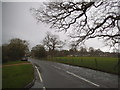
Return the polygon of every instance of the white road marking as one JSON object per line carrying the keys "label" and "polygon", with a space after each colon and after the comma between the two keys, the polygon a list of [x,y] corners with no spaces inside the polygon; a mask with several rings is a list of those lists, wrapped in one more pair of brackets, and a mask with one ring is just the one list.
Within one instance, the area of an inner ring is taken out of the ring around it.
{"label": "white road marking", "polygon": [[46,90],[45,86],[44,88],[43,86],[43,90]]}
{"label": "white road marking", "polygon": [[94,83],[86,79],[75,74],[68,71],[66,71],[67,73],[72,75],[76,77],[85,81],[94,85],[95,86],[100,87],[100,85]]}
{"label": "white road marking", "polygon": [[41,82],[43,82],[41,75],[37,67],[35,65],[35,67],[37,71]]}

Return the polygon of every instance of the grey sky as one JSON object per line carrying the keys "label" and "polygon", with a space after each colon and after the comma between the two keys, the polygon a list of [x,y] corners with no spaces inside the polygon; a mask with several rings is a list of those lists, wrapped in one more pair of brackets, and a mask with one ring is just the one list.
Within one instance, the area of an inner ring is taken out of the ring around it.
{"label": "grey sky", "polygon": [[[68,42],[69,40],[69,38],[67,38],[67,34],[64,34],[64,32],[58,33],[57,31],[56,33],[54,29],[49,29],[49,25],[48,25],[41,23],[37,23],[37,22],[33,16],[31,14],[29,10],[32,7],[39,8],[40,4],[40,1],[39,3],[29,2],[3,2],[2,5],[2,43],[7,43],[8,41],[9,40],[13,38],[17,38],[24,39],[28,41],[29,41],[30,45],[30,47],[32,47],[40,43],[45,36],[45,33],[48,31],[50,31],[55,34],[59,35],[61,40],[65,40],[65,38]],[[99,48],[104,51],[108,51],[109,49],[109,48],[104,46],[104,44],[100,41],[97,40],[97,39],[93,39],[86,42],[86,44],[87,47],[93,47],[97,49]],[[64,47],[67,48],[68,48],[68,46]]]}

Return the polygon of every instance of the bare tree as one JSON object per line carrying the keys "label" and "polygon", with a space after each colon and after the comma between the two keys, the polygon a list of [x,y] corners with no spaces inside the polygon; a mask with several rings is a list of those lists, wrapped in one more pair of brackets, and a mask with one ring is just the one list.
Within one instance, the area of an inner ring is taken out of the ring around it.
{"label": "bare tree", "polygon": [[80,53],[83,57],[84,56],[87,54],[87,49],[86,48],[81,46],[80,49]]}
{"label": "bare tree", "polygon": [[78,46],[75,41],[71,41],[73,42],[70,42],[70,47],[75,53],[77,51],[78,47]]}
{"label": "bare tree", "polygon": [[52,2],[44,3],[44,7],[46,8],[38,8],[40,9],[31,8],[31,11],[33,11],[33,14],[38,21],[44,22],[50,24],[51,24],[51,28],[55,28],[59,30],[60,31],[66,31],[66,32],[72,29],[73,29],[71,34],[70,35],[71,38],[76,38],[77,43],[83,42],[91,38],[96,38],[96,37],[104,39],[106,43],[111,45],[112,46],[118,45],[119,42],[120,44],[120,41],[117,40],[120,39],[120,33],[117,32],[120,32],[120,24],[119,26],[120,15],[118,11],[120,9],[120,5],[118,4],[119,0],[90,0],[93,2],[67,2],[69,1],[61,2]]}
{"label": "bare tree", "polygon": [[54,50],[57,48],[62,48],[64,44],[60,39],[59,41],[59,36],[51,34],[50,32],[45,33],[47,34],[45,38],[43,40],[43,44],[48,48],[50,55],[51,53],[53,57],[54,54]]}

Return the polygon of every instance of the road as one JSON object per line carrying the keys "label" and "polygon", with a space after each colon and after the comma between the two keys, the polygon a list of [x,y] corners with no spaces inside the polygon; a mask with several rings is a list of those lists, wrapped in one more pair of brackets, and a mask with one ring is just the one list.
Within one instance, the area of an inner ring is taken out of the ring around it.
{"label": "road", "polygon": [[111,74],[102,72],[89,69],[79,67],[75,66],[74,66],[58,63],[48,61],[32,59],[29,59],[30,61],[35,67],[36,73],[35,71],[36,79],[34,86],[31,88],[44,88],[42,89],[49,88],[118,88],[118,76],[116,75]]}

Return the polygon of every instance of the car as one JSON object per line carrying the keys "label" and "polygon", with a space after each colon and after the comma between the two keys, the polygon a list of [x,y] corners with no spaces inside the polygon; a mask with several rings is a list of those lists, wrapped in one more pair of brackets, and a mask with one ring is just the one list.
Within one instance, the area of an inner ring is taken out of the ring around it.
{"label": "car", "polygon": [[28,56],[27,58],[26,56],[22,58],[21,61],[28,61]]}

